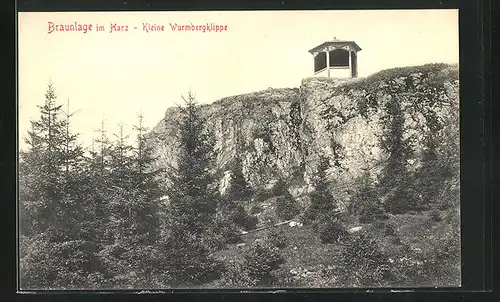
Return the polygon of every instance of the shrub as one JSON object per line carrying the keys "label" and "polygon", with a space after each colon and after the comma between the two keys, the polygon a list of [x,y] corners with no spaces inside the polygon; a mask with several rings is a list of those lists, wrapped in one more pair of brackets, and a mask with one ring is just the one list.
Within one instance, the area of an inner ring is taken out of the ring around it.
{"label": "shrub", "polygon": [[290,178],[289,184],[292,186],[296,186],[303,185],[304,183],[304,167],[297,167],[299,168],[295,168]]}
{"label": "shrub", "polygon": [[257,205],[255,205],[251,207],[250,212],[253,215],[260,213],[263,211],[263,208]]}
{"label": "shrub", "polygon": [[330,200],[329,196],[324,196],[324,195],[314,191],[310,195],[311,202],[309,207],[307,209],[304,214],[304,222],[312,222],[321,220],[324,217],[330,217],[338,215],[334,201],[332,196]]}
{"label": "shrub", "polygon": [[337,211],[332,210],[328,212],[326,211],[320,214],[316,214],[316,218],[314,220],[307,211],[302,217],[302,221],[304,225],[310,225],[313,231],[318,233],[328,225],[332,221],[339,223],[346,217],[341,213]]}
{"label": "shrub", "polygon": [[397,232],[395,227],[393,226],[395,225],[390,224],[386,224],[385,227],[385,235],[390,236],[397,236]]}
{"label": "shrub", "polygon": [[437,245],[434,251],[434,257],[435,261],[438,265],[438,268],[443,272],[442,276],[440,275],[436,276],[439,277],[445,276],[451,279],[452,278],[460,278],[460,267],[461,249],[460,238],[458,234],[454,235],[441,241],[442,243],[441,245]]}
{"label": "shrub", "polygon": [[341,253],[341,262],[345,271],[342,277],[349,285],[358,286],[375,286],[384,285],[393,278],[388,268],[389,263],[388,258],[380,249],[375,240],[368,238],[363,232],[350,235]]}
{"label": "shrub", "polygon": [[459,227],[455,227],[455,229],[451,234],[444,232],[438,236],[430,251],[416,258],[422,263],[422,267],[418,275],[408,273],[410,279],[415,276],[418,280],[411,280],[415,283],[419,282],[427,285],[440,286],[452,286],[460,284],[461,272],[460,262],[461,258],[461,251]]}
{"label": "shrub", "polygon": [[398,278],[399,285],[408,286],[457,286],[460,282],[461,271],[460,264],[460,241],[458,237],[448,237],[440,238],[423,251],[418,251],[413,250],[407,245],[403,245],[399,252],[394,257],[391,269]]}
{"label": "shrub", "polygon": [[242,242],[241,233],[238,228],[236,224],[227,218],[220,214],[217,214],[215,218],[214,222],[207,230],[202,237],[202,242],[207,249],[211,251],[217,251],[222,249],[228,244],[238,243]]}
{"label": "shrub", "polygon": [[264,284],[268,282],[272,277],[272,272],[280,267],[284,263],[284,259],[277,248],[272,246],[268,243],[258,243],[253,246],[245,253],[244,258],[244,268],[250,278],[257,280],[260,285]]}
{"label": "shrub", "polygon": [[249,230],[254,229],[258,222],[258,219],[254,216],[248,214],[245,209],[241,204],[238,204],[234,209],[231,216],[232,220],[235,224],[240,226],[246,230]]}
{"label": "shrub", "polygon": [[322,222],[319,226],[319,234],[320,238],[323,243],[330,243],[337,242],[348,234],[345,228],[338,222],[334,220],[329,220]]}
{"label": "shrub", "polygon": [[222,241],[229,244],[239,243],[242,242],[241,233],[238,229],[236,225],[229,223],[229,224],[222,226],[218,234],[222,237]]}
{"label": "shrub", "polygon": [[158,243],[158,250],[155,257],[158,264],[154,267],[153,275],[155,273],[161,275],[161,280],[166,284],[172,286],[180,286],[199,285],[210,282],[219,278],[223,267],[221,262],[211,255],[210,251],[199,238],[183,230],[178,229],[174,229]]}
{"label": "shrub", "polygon": [[320,156],[319,164],[317,173],[315,176],[314,184],[315,190],[309,194],[310,204],[305,213],[305,221],[309,221],[313,222],[322,219],[322,217],[329,216],[336,212],[338,206],[338,202],[332,194],[330,190],[326,172],[329,167],[329,159],[323,156]]}
{"label": "shrub", "polygon": [[271,190],[261,189],[256,192],[253,199],[254,202],[262,202],[272,197],[273,195],[272,191]]}
{"label": "shrub", "polygon": [[284,231],[281,229],[272,228],[267,234],[267,241],[273,246],[279,248],[283,248],[287,246],[287,237]]}
{"label": "shrub", "polygon": [[289,196],[281,196],[277,198],[276,203],[276,215],[282,220],[289,220],[293,218],[300,213],[300,209],[295,201],[295,200],[292,199],[291,195]]}
{"label": "shrub", "polygon": [[384,211],[383,207],[380,203],[376,203],[368,206],[360,211],[359,222],[362,223],[368,223],[379,220],[385,220],[389,218],[388,214]]}
{"label": "shrub", "polygon": [[256,279],[249,276],[248,271],[244,268],[247,268],[241,263],[232,261],[225,263],[224,268],[221,279],[219,284],[223,287],[228,288],[232,288],[243,287],[241,288],[249,287],[253,287],[257,285],[259,280]]}
{"label": "shrub", "polygon": [[273,196],[277,196],[276,203],[276,214],[279,219],[284,220],[289,220],[293,218],[301,212],[295,201],[293,197],[288,190],[287,185],[282,179],[278,179],[277,183],[273,186],[272,192]]}
{"label": "shrub", "polygon": [[289,192],[288,191],[287,186],[284,180],[280,178],[279,178],[275,184],[274,185],[271,191],[273,196],[280,196],[284,195]]}
{"label": "shrub", "polygon": [[441,213],[436,209],[435,209],[430,212],[430,217],[433,221],[438,222],[442,220]]}
{"label": "shrub", "polygon": [[384,236],[388,238],[389,241],[393,244],[398,245],[402,245],[402,242],[400,236],[399,236],[395,226],[392,224],[388,223],[384,221],[377,221],[372,225],[374,226],[382,232],[383,232]]}
{"label": "shrub", "polygon": [[[104,280],[105,266],[99,258],[96,252],[97,245],[91,243],[78,240],[73,240],[61,243],[51,241],[43,235],[32,239],[24,237],[20,243],[25,247],[29,247],[23,256],[20,260],[20,271],[21,287],[24,289],[34,289],[38,288],[55,289],[83,289],[98,286],[94,281],[98,282]],[[93,273],[88,269],[93,268]]]}
{"label": "shrub", "polygon": [[386,200],[384,204],[384,209],[387,213],[396,214],[400,214],[409,213],[413,210],[416,214],[424,209],[423,202],[419,196],[420,196],[423,191],[427,190],[427,188],[417,187],[415,185],[415,178],[407,172],[405,172],[406,174],[399,176],[397,184],[393,184],[393,188]]}
{"label": "shrub", "polygon": [[243,163],[240,157],[236,156],[237,157],[233,158],[229,165],[231,171],[230,178],[229,186],[227,189],[225,196],[226,200],[235,201],[247,200],[250,196],[252,192],[252,189],[248,183],[243,172]]}
{"label": "shrub", "polygon": [[459,205],[460,198],[459,179],[457,176],[453,181],[446,183],[445,187],[443,189],[439,198],[435,198],[439,200],[439,203],[436,199],[436,202],[438,202],[439,208],[441,210],[446,210],[452,207]]}
{"label": "shrub", "polygon": [[386,225],[385,221],[379,220],[375,220],[372,224],[373,227],[377,229],[384,230],[385,230],[386,226]]}
{"label": "shrub", "polygon": [[377,191],[371,181],[370,173],[366,172],[360,179],[360,185],[356,192],[355,196],[349,206],[349,212],[354,215],[359,215],[359,221],[362,223],[368,223],[377,220],[382,220],[388,218],[387,214],[385,212],[382,204],[380,203],[379,198]]}
{"label": "shrub", "polygon": [[274,272],[273,273],[273,280],[274,279],[272,283],[273,287],[288,288],[297,288],[302,286],[305,284],[301,284],[300,280],[299,280],[287,270],[278,270]]}

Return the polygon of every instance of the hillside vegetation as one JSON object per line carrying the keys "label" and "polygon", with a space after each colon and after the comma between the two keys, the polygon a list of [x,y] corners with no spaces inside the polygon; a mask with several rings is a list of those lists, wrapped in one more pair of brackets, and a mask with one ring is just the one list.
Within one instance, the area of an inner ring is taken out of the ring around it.
{"label": "hillside vegetation", "polygon": [[377,287],[460,286],[459,106],[458,66],[432,64],[422,66],[385,70],[366,78],[346,81],[324,78],[306,78],[299,88],[267,90],[225,98],[209,105],[199,105],[192,93],[186,97],[184,107],[167,109],[164,119],[150,131],[144,128],[140,118],[136,126],[136,145],[126,145],[123,133],[118,133],[114,141],[109,140],[103,127],[92,152],[84,153],[70,129],[70,117],[64,115],[57,103],[53,87],[49,86],[39,121],[34,122],[27,141],[30,148],[20,155],[21,283],[23,289],[46,288],[156,288]]}

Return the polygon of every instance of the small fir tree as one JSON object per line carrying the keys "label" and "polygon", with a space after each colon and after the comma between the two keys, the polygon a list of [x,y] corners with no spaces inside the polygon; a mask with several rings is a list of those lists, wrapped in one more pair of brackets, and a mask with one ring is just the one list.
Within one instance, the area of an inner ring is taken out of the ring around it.
{"label": "small fir tree", "polygon": [[317,221],[325,218],[329,219],[336,216],[337,203],[334,197],[330,191],[329,186],[327,179],[326,172],[329,166],[329,162],[328,158],[321,156],[319,163],[318,172],[316,176],[315,185],[315,189],[310,195],[310,205],[305,214],[306,219],[311,221]]}
{"label": "small fir tree", "polygon": [[214,158],[212,140],[210,136],[204,129],[204,121],[199,111],[199,106],[194,96],[190,92],[188,98],[183,98],[186,104],[181,108],[182,118],[179,141],[180,155],[176,167],[171,175],[172,186],[168,190],[170,205],[168,214],[168,234],[162,239],[163,253],[159,262],[167,272],[165,278],[176,285],[200,284],[217,275],[216,262],[209,254],[209,248],[202,245],[203,233],[210,227],[214,219],[219,198],[218,192],[212,172]]}

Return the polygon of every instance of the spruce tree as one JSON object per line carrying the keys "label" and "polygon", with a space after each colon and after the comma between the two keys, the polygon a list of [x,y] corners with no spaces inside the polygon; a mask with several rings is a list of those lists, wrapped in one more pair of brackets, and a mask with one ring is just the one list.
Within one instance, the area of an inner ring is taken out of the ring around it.
{"label": "spruce tree", "polygon": [[450,169],[444,160],[439,157],[437,151],[437,142],[434,141],[433,134],[431,134],[425,139],[424,150],[421,159],[421,166],[413,175],[414,180],[410,186],[409,191],[414,201],[414,210],[424,209],[428,209],[433,206],[437,206],[442,201],[437,198],[444,188],[445,187],[446,179],[451,177]]}
{"label": "spruce tree", "polygon": [[112,143],[107,135],[105,120],[101,119],[100,127],[97,131],[97,137],[93,139],[91,149],[87,158],[85,168],[86,173],[85,184],[82,188],[88,196],[90,205],[89,207],[92,211],[95,218],[93,222],[95,226],[95,231],[99,242],[105,246],[113,242],[113,238],[114,229],[111,223],[113,210],[111,204],[113,198],[114,192],[109,189],[112,187],[111,164]]}
{"label": "spruce tree", "polygon": [[246,180],[242,170],[243,170],[241,158],[237,154],[230,165],[231,175],[230,187],[226,195],[226,199],[235,201],[239,201],[246,200],[250,198],[251,192],[251,188]]}
{"label": "spruce tree", "polygon": [[[127,143],[128,136],[124,134],[124,125],[120,123],[118,126],[118,132],[113,134],[115,140],[110,145],[108,151],[109,168],[104,171],[108,174],[107,184],[104,189],[104,203],[110,219],[109,228],[111,234],[110,245],[112,252],[108,257],[118,264],[115,273],[118,280],[116,286],[122,286],[127,287],[132,286],[136,280],[132,277],[124,277],[131,273],[134,273],[135,263],[137,259],[135,251],[137,244],[133,241],[136,227],[135,218],[136,196],[138,192],[132,190],[131,170],[132,160],[132,147]],[[101,154],[101,163],[105,157],[105,154]],[[101,152],[105,150],[101,147]]]}
{"label": "spruce tree", "polygon": [[276,215],[282,220],[289,220],[293,218],[300,213],[300,209],[291,193],[289,192],[287,184],[282,178],[279,178],[277,182],[273,188],[273,195],[277,196],[276,203]]}
{"label": "spruce tree", "polygon": [[380,200],[378,193],[375,187],[372,183],[370,178],[370,174],[367,170],[361,177],[359,187],[349,207],[349,212],[354,215],[359,215],[359,221],[363,223],[373,221],[379,219],[383,219],[387,218],[387,214],[385,213],[383,205]]}
{"label": "spruce tree", "polygon": [[385,105],[388,115],[384,122],[388,125],[387,133],[381,140],[388,154],[388,158],[379,183],[379,189],[381,196],[385,198],[384,206],[386,211],[392,213],[403,213],[416,207],[416,200],[409,191],[411,187],[412,180],[411,176],[406,167],[406,163],[409,158],[410,150],[408,145],[404,137],[404,122],[405,124],[404,113],[400,101],[393,94],[393,98]]}
{"label": "spruce tree", "polygon": [[138,277],[142,282],[142,286],[147,286],[152,274],[156,268],[156,259],[155,253],[161,252],[158,248],[157,242],[160,240],[160,223],[159,198],[163,193],[161,188],[159,174],[161,171],[153,167],[154,159],[152,147],[147,143],[148,135],[147,136],[148,129],[144,126],[143,121],[144,117],[141,113],[138,117],[138,123],[133,126],[136,133],[136,145],[133,149],[132,163],[130,173],[132,198],[134,199],[134,233],[131,241],[135,246],[135,254],[137,267]]}
{"label": "spruce tree", "polygon": [[247,213],[242,203],[251,197],[251,189],[244,176],[242,170],[242,163],[240,158],[237,155],[233,160],[230,166],[231,176],[230,185],[218,208],[222,214],[228,218],[232,225],[228,227],[234,227],[238,226],[246,230],[254,228],[257,223],[257,219]]}
{"label": "spruce tree", "polygon": [[208,133],[204,131],[204,120],[201,116],[199,111],[200,107],[197,103],[193,95],[189,93],[188,98],[183,98],[186,104],[182,108],[182,123],[180,129],[180,155],[177,164],[176,172],[171,180],[173,184],[168,192],[171,200],[171,211],[176,224],[185,228],[195,235],[201,234],[206,226],[210,224],[215,213],[219,196],[211,170],[214,165],[214,160],[212,140]]}
{"label": "spruce tree", "polygon": [[128,276],[135,273],[130,267],[134,263],[133,250],[134,244],[129,242],[132,232],[133,218],[132,212],[134,208],[132,201],[130,187],[130,168],[132,160],[131,147],[127,142],[127,137],[124,133],[124,125],[120,123],[118,132],[113,134],[115,141],[110,141],[104,118],[97,132],[97,137],[93,140],[86,165],[86,181],[83,187],[89,200],[89,206],[94,216],[93,224],[96,240],[100,246],[99,254],[101,259],[104,278],[100,285],[107,288],[132,286],[136,278]]}
{"label": "spruce tree", "polygon": [[148,140],[151,135],[148,128],[144,126],[144,116],[139,113],[138,120],[138,124],[133,126],[133,127],[136,132],[136,146],[133,150],[134,154],[134,159],[132,167],[134,186],[139,187],[147,196],[147,200],[154,200],[160,197],[163,193],[160,183],[160,175],[163,170],[153,167],[156,159],[153,154],[153,149],[150,143],[148,145]]}
{"label": "spruce tree", "polygon": [[181,109],[182,119],[179,139],[180,155],[175,169],[171,175],[172,185],[168,191],[170,202],[168,217],[168,233],[162,240],[162,251],[159,269],[163,273],[164,281],[173,285],[181,285],[200,284],[213,277],[216,272],[215,262],[209,255],[209,249],[202,244],[203,234],[210,226],[215,216],[218,197],[218,192],[211,171],[214,161],[212,139],[204,129],[204,121],[199,112],[200,107],[190,92],[188,97],[184,98],[185,104]]}
{"label": "spruce tree", "polygon": [[[57,217],[57,205],[62,196],[61,187],[58,182],[59,171],[55,168],[59,168],[62,158],[55,147],[59,144],[62,138],[59,134],[65,129],[63,122],[58,118],[61,106],[56,105],[55,101],[56,97],[53,85],[49,83],[45,97],[45,101],[42,106],[38,106],[41,114],[39,120],[31,120],[31,128],[25,141],[28,147],[20,153],[19,174],[19,187],[21,247],[21,272],[21,288],[39,288],[55,286],[57,278],[57,262],[49,258],[44,261],[44,253],[52,254],[48,245],[43,246],[38,243],[43,241],[49,242],[50,238],[47,233],[48,229],[56,227]],[[38,245],[37,249],[32,248]]]}
{"label": "spruce tree", "polygon": [[61,164],[63,160],[62,152],[58,147],[62,145],[64,131],[66,127],[64,122],[60,117],[62,105],[57,105],[55,101],[56,97],[53,86],[50,82],[45,97],[45,103],[41,106],[37,106],[40,110],[40,119],[31,121],[31,128],[25,141],[28,147],[26,151],[22,151],[20,155],[20,198],[28,208],[36,203],[37,209],[33,208],[34,211],[40,211],[39,215],[42,216],[37,221],[38,227],[37,232],[43,232],[48,227],[54,224],[55,216],[53,211],[56,207],[57,201],[62,197],[62,188],[60,184],[61,170]]}
{"label": "spruce tree", "polygon": [[56,104],[56,95],[52,84],[49,84],[43,105],[39,107],[41,115],[39,119],[31,122],[31,129],[26,140],[29,148],[20,154],[20,188],[21,221],[28,217],[34,223],[21,225],[22,242],[21,249],[21,288],[88,288],[101,278],[99,274],[100,263],[96,255],[98,248],[86,223],[87,213],[86,200],[79,190],[82,178],[82,155],[81,148],[76,142],[76,136],[70,132],[69,118],[72,114],[65,112],[66,120],[63,116],[62,105]]}
{"label": "spruce tree", "polygon": [[64,164],[64,170],[66,182],[71,182],[72,169],[81,169],[83,162],[83,158],[84,152],[82,147],[77,142],[78,135],[70,131],[70,127],[71,123],[70,120],[78,111],[70,112],[70,102],[68,98],[66,110],[61,112],[64,114],[64,120],[65,126],[62,153]]}
{"label": "spruce tree", "polygon": [[122,123],[118,124],[119,129],[117,133],[114,134],[115,138],[115,142],[110,151],[111,169],[111,179],[114,185],[119,187],[123,187],[128,189],[132,182],[131,176],[130,175],[132,167],[132,154],[133,147],[126,142],[130,137],[124,134],[124,125],[125,124]]}
{"label": "spruce tree", "polygon": [[318,221],[324,219],[333,219],[336,215],[337,203],[329,188],[329,184],[327,178],[326,171],[329,167],[329,159],[323,156],[320,156],[317,175],[314,184],[314,191],[310,195],[310,204],[305,214],[305,218],[310,221]]}

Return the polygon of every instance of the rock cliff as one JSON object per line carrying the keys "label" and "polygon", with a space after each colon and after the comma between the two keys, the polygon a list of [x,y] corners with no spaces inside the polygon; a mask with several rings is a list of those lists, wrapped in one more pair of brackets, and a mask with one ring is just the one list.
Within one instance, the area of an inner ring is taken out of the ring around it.
{"label": "rock cliff", "polygon": [[[332,190],[347,200],[351,197],[354,186],[367,170],[375,182],[389,159],[394,141],[404,144],[408,154],[402,164],[409,170],[419,170],[425,151],[431,146],[441,159],[451,161],[458,174],[458,158],[453,150],[459,147],[459,96],[458,65],[430,64],[421,66],[385,70],[366,78],[343,80],[324,78],[305,78],[299,88],[269,89],[247,94],[228,97],[202,107],[201,111],[207,122],[207,129],[214,134],[218,168],[222,176],[232,158],[239,156],[243,164],[243,173],[249,184],[255,188],[269,187],[279,178],[287,179],[298,188],[295,195],[310,188],[310,181],[316,171],[319,155],[327,156],[330,160],[329,175],[333,183]],[[158,166],[175,165],[177,150],[175,142],[179,112],[179,108],[171,108],[166,111],[164,119],[152,131],[151,143],[154,147]],[[397,127],[397,118],[402,122]]]}

